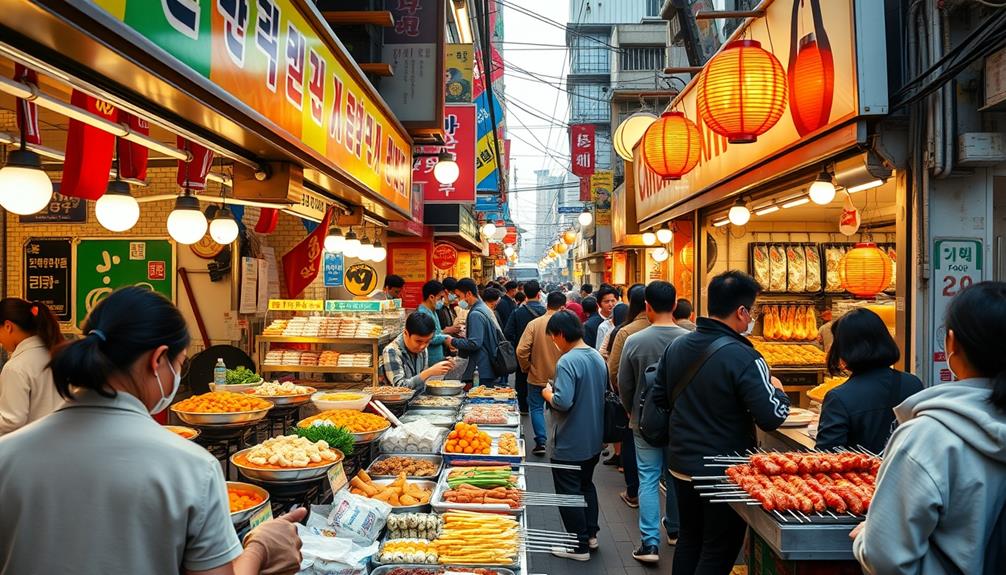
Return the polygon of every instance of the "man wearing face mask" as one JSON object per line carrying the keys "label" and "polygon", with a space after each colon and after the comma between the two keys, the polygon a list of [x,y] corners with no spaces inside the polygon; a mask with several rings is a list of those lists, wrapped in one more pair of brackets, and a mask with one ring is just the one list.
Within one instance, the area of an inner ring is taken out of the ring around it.
{"label": "man wearing face mask", "polygon": [[417,307],[417,312],[430,317],[434,321],[435,331],[427,349],[430,365],[436,364],[446,357],[445,349],[451,344],[452,337],[446,334],[442,328],[437,312],[445,307],[446,293],[443,284],[436,280],[432,280],[423,285],[422,290],[423,302]]}
{"label": "man wearing face mask", "polygon": [[502,331],[497,322],[495,314],[479,296],[478,288],[474,280],[467,278],[458,281],[455,291],[460,309],[468,311],[466,323],[466,338],[453,338],[451,345],[459,351],[459,356],[469,358],[469,364],[462,377],[462,381],[471,381],[477,368],[481,385],[495,385],[503,382],[492,366],[492,361],[502,335]]}
{"label": "man wearing face mask", "polygon": [[667,453],[679,509],[680,524],[672,571],[677,575],[692,575],[696,573],[729,573],[742,546],[746,530],[745,522],[727,506],[712,503],[693,487],[692,476],[708,474],[706,456],[745,452],[756,447],[755,425],[765,431],[776,430],[789,415],[790,402],[778,380],[770,375],[767,363],[743,333],[749,333],[754,322],[752,309],[762,288],[751,276],[739,271],[728,271],[713,278],[707,288],[709,317],[698,317],[696,331],[677,338],[664,352],[658,364],[652,398],[654,404],[670,411],[668,433],[672,439]]}

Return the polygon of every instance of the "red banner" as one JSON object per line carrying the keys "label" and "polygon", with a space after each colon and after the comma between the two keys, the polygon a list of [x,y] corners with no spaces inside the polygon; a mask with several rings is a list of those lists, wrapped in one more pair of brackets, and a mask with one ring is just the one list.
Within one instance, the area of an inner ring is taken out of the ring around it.
{"label": "red banner", "polygon": [[212,151],[199,144],[189,141],[181,136],[177,136],[177,147],[183,150],[188,150],[192,155],[192,159],[188,162],[178,160],[177,184],[184,189],[192,190],[198,192],[206,189],[206,177],[210,169],[214,155]]}
{"label": "red banner", "polygon": [[595,170],[595,126],[591,124],[570,125],[571,143],[570,147],[572,160],[572,170],[573,174],[581,178],[590,176]]}
{"label": "red banner", "polygon": [[328,211],[319,226],[303,240],[283,256],[282,260],[288,298],[297,298],[316,278],[321,267],[324,241],[329,225],[332,211]]}
{"label": "red banner", "polygon": [[[149,150],[144,146],[119,138],[117,144],[118,168],[118,174],[120,178],[141,180],[146,180],[146,173]],[[128,125],[132,132],[149,136],[149,125],[146,120],[126,112],[120,112],[120,120]]]}
{"label": "red banner", "polygon": [[[115,139],[114,135],[71,118],[68,122],[67,142],[60,193],[64,195],[93,200],[100,198],[106,190],[112,164]],[[111,104],[75,90],[71,94],[71,104],[114,122],[118,122],[118,110]]]}
{"label": "red banner", "polygon": [[[41,145],[41,134],[39,130],[37,108],[36,104],[22,99],[17,99],[16,104],[17,125],[20,133],[25,139],[27,144]],[[20,82],[38,86],[38,77],[36,72],[20,64],[15,64],[14,79]]]}
{"label": "red banner", "polygon": [[[445,145],[442,150],[455,154],[455,159],[460,169],[460,175],[454,183],[445,185],[438,182],[434,176],[434,168],[438,161],[437,157],[417,157],[414,162],[413,175],[413,184],[423,184],[423,199],[434,202],[470,203],[475,201],[475,146],[476,124],[475,106],[471,104],[453,104],[445,106]],[[424,152],[436,152],[439,148],[426,148]]]}
{"label": "red banner", "polygon": [[591,188],[590,177],[584,177],[580,179],[579,186],[579,201],[584,202],[589,202],[593,201]]}
{"label": "red banner", "polygon": [[502,241],[504,244],[513,245],[517,243],[518,236],[516,226],[506,226],[506,234]]}
{"label": "red banner", "polygon": [[275,229],[278,223],[279,211],[274,208],[261,208],[259,218],[254,229],[256,233],[263,234],[271,234]]}

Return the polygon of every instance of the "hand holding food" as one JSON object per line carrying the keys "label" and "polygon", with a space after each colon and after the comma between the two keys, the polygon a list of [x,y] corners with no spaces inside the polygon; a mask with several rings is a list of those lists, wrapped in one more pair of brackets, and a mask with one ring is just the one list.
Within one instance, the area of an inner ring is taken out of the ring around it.
{"label": "hand holding food", "polygon": [[272,403],[253,396],[225,391],[214,391],[207,393],[190,397],[174,405],[173,409],[180,412],[199,413],[233,413],[257,411],[272,408]]}
{"label": "hand holding food", "polygon": [[304,519],[307,514],[307,508],[300,508],[277,519],[267,521],[253,530],[245,537],[243,544],[246,549],[256,548],[263,554],[259,573],[263,575],[283,575],[295,573],[299,570],[302,557],[300,552],[301,540],[297,533],[296,524]]}

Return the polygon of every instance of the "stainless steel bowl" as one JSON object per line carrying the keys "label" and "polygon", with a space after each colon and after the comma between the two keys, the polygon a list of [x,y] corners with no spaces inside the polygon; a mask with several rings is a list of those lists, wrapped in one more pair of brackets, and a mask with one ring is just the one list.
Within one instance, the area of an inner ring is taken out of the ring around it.
{"label": "stainless steel bowl", "polygon": [[230,513],[232,523],[236,526],[244,523],[265,507],[270,504],[270,494],[264,489],[258,486],[248,483],[228,481],[227,483],[228,487],[233,487],[255,492],[264,498],[263,502],[247,509]]}
{"label": "stainless steel bowl", "polygon": [[304,394],[288,395],[278,395],[272,396],[264,395],[260,395],[253,393],[247,393],[247,395],[251,395],[255,397],[269,401],[277,406],[291,406],[304,404],[310,401],[313,394],[317,392],[316,388],[308,387],[309,391]]}
{"label": "stainless steel bowl", "polygon": [[[455,396],[464,393],[464,384],[456,380],[434,380],[426,382],[426,393],[433,396]],[[440,385],[435,384],[440,383]]]}
{"label": "stainless steel bowl", "polygon": [[[373,400],[378,400],[387,403],[398,403],[410,400],[415,395],[415,390],[411,390],[407,392],[388,394],[373,394],[371,398]],[[367,391],[366,387],[363,391]]]}
{"label": "stainless steel bowl", "polygon": [[[201,436],[201,431],[197,429],[185,426],[171,425],[163,425],[164,428],[175,433],[184,439],[191,441],[195,440],[200,434]],[[180,431],[184,431],[192,434],[191,437],[186,437],[181,434]]]}
{"label": "stainless steel bowl", "polygon": [[182,421],[191,425],[202,426],[227,425],[231,425],[257,422],[264,418],[272,407],[271,406],[259,410],[243,412],[217,413],[201,413],[180,411],[174,407],[170,408]]}
{"label": "stainless steel bowl", "polygon": [[[392,513],[423,513],[431,511],[431,502],[426,504],[407,506],[392,506]],[[413,480],[409,479],[408,482],[430,491],[432,501],[432,495],[435,490],[437,485],[437,481],[419,480]],[[372,479],[373,484],[377,486],[384,486],[392,484],[397,479]]]}
{"label": "stainless steel bowl", "polygon": [[370,443],[380,438],[391,426],[389,422],[384,428],[377,430],[358,433],[354,432],[350,433],[354,436],[354,442],[358,444],[363,443]]}
{"label": "stainless steel bowl", "polygon": [[324,477],[330,468],[344,459],[342,452],[336,449],[332,448],[338,455],[336,460],[320,466],[305,468],[277,469],[264,469],[256,467],[250,467],[239,464],[236,460],[238,456],[245,453],[252,448],[248,448],[235,453],[230,457],[230,461],[240,472],[243,476],[257,481],[278,482],[287,482],[304,481]]}

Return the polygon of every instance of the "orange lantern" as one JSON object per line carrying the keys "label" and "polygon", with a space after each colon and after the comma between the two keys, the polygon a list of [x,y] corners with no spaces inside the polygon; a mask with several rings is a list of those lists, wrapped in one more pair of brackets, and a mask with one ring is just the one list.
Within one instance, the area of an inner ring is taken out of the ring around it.
{"label": "orange lantern", "polygon": [[566,253],[568,248],[566,244],[562,242],[558,242],[553,248],[558,254],[562,254]]}
{"label": "orange lantern", "polygon": [[668,180],[677,180],[693,169],[699,160],[701,148],[701,135],[696,124],[687,118],[680,112],[663,112],[660,119],[653,122],[642,137],[642,156],[650,170]]}
{"label": "orange lantern", "polygon": [[839,274],[842,287],[856,297],[863,298],[872,298],[890,286],[892,265],[891,261],[887,254],[874,243],[857,243],[853,249],[846,253],[839,263]]}
{"label": "orange lantern", "polygon": [[789,97],[790,113],[798,133],[802,136],[814,131],[828,123],[834,94],[834,65],[831,50],[826,41],[820,43],[812,32],[801,39],[799,48],[789,67]]}
{"label": "orange lantern", "polygon": [[785,111],[788,91],[786,75],[780,62],[773,54],[763,49],[757,40],[737,40],[729,43],[708,62],[696,88],[698,112],[711,130],[728,138],[729,143],[751,143],[777,123]]}
{"label": "orange lantern", "polygon": [[694,260],[694,247],[693,242],[689,241],[681,249],[679,253],[679,260],[682,266],[683,266],[688,270],[693,270]]}
{"label": "orange lantern", "polygon": [[565,244],[569,245],[573,245],[576,241],[576,232],[572,230],[566,230],[562,236],[562,240]]}

